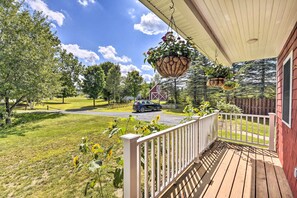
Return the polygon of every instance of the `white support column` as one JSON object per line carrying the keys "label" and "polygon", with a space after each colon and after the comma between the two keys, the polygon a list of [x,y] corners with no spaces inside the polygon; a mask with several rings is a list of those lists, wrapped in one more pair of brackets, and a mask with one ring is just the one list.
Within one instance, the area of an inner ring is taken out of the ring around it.
{"label": "white support column", "polygon": [[121,137],[123,141],[124,149],[124,198],[136,198],[137,196],[137,187],[138,189],[137,183],[138,185],[137,179],[138,181],[137,174],[137,158],[138,160],[137,151],[137,141],[140,137],[140,135],[132,134],[128,134],[121,136]]}
{"label": "white support column", "polygon": [[218,128],[219,122],[219,117],[218,119],[219,115],[219,110],[214,110],[214,112],[216,115],[214,123],[215,127],[215,138],[214,138],[215,140],[218,136],[218,132],[219,126]]}
{"label": "white support column", "polygon": [[275,134],[275,113],[268,113],[269,115],[269,133],[270,131],[269,138],[269,150],[275,151],[275,136],[274,138]]}
{"label": "white support column", "polygon": [[199,161],[199,155],[200,151],[199,150],[199,141],[200,137],[199,133],[200,135],[199,128],[199,124],[200,116],[195,116],[191,117],[195,120],[196,120],[196,124],[194,130],[195,141],[196,145],[194,146],[196,146],[195,153],[195,163],[199,163],[200,159]]}

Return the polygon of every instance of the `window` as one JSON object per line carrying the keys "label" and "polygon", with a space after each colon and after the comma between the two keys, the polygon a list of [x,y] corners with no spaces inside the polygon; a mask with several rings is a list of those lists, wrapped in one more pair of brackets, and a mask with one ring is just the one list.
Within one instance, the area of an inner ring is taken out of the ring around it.
{"label": "window", "polygon": [[282,101],[282,119],[283,121],[287,126],[291,128],[291,120],[292,102],[292,62],[293,58],[292,55],[292,51],[288,56],[283,63],[283,82]]}

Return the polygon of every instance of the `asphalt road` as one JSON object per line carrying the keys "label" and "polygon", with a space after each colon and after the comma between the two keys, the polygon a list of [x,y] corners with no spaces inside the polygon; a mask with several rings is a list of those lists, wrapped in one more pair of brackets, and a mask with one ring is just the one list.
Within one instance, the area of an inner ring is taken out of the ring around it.
{"label": "asphalt road", "polygon": [[162,123],[171,126],[180,124],[181,120],[185,117],[184,116],[174,115],[163,113],[162,111],[146,112],[142,113],[126,112],[101,112],[83,111],[58,111],[65,114],[73,114],[92,115],[104,116],[113,117],[129,117],[129,115],[131,115],[135,117],[136,119],[144,121],[150,121],[156,117],[158,115],[160,115],[160,118],[159,123]]}

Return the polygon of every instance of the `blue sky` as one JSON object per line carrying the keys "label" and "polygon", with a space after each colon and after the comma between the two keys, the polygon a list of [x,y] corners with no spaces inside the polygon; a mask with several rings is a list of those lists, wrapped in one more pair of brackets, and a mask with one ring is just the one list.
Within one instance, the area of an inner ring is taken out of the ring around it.
{"label": "blue sky", "polygon": [[153,76],[154,72],[148,65],[143,62],[144,57],[143,53],[161,41],[161,38],[167,29],[167,25],[164,23],[137,0],[25,0],[29,8],[33,10],[42,11],[52,23],[52,29],[61,40],[62,47],[76,56],[86,65],[90,65],[109,61],[120,64],[123,75],[126,75],[128,71],[134,70],[138,70],[147,81]]}

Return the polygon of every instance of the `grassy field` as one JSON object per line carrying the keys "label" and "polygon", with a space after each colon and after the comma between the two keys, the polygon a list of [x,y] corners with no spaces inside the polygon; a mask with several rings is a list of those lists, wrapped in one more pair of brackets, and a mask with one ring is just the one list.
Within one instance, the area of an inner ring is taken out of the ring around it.
{"label": "grassy field", "polygon": [[[54,113],[26,113],[24,114],[18,114],[12,127],[4,129],[0,129],[1,138],[0,139],[0,188],[1,196],[6,197],[79,197],[83,197],[83,191],[89,174],[87,171],[77,172],[74,167],[72,159],[75,155],[79,154],[78,147],[82,137],[87,137],[95,143],[99,142],[103,148],[118,143],[118,139],[112,139],[108,138],[108,134],[103,134],[102,131],[110,125],[114,118],[82,115],[66,115]],[[112,185],[112,181],[106,181],[104,188],[107,197],[113,197],[116,190]],[[129,131],[133,131],[132,127],[136,121],[130,125]]]}
{"label": "grassy field", "polygon": [[[73,97],[65,98],[65,103],[63,104],[61,98],[54,98],[51,100],[45,100],[40,103],[35,105],[34,108],[36,110],[47,110],[48,107],[49,109],[50,110],[85,110],[89,111],[106,112],[132,112],[133,102],[120,104],[108,104],[108,102],[101,99],[96,100],[96,105],[97,106],[93,107],[93,100],[87,98],[83,96],[79,96],[77,97]],[[179,115],[186,115],[182,112],[183,110],[182,106],[181,108],[175,109],[163,109],[163,112],[168,114]],[[21,104],[15,109],[18,110],[25,110],[25,104]],[[166,103],[163,101],[161,101],[160,105],[164,105]],[[160,101],[154,101],[153,102],[157,103]]]}

